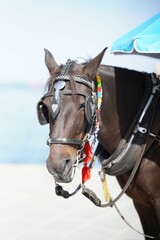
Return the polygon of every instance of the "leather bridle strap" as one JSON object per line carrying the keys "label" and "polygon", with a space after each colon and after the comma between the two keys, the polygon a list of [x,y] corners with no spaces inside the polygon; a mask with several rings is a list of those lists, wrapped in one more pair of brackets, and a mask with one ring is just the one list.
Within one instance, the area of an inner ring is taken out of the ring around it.
{"label": "leather bridle strap", "polygon": [[83,142],[83,140],[72,139],[64,138],[49,138],[47,141],[47,145],[51,146],[49,145],[54,144],[65,144],[80,145],[81,146]]}
{"label": "leather bridle strap", "polygon": [[[47,140],[47,145],[56,144],[77,145],[81,147],[83,147],[83,146],[85,142],[88,138],[88,133],[87,133],[83,140],[72,139],[64,138],[56,138],[52,137]],[[91,89],[93,93],[94,86],[93,82],[88,81],[85,79],[79,76],[73,76],[74,81],[80,83],[84,84],[85,85]],[[79,89],[76,89],[76,92],[74,93],[70,90],[67,89],[66,91],[64,88],[63,92],[60,92],[60,95],[81,95],[85,97],[86,99],[88,96],[88,95],[85,90],[79,91]],[[69,81],[70,79],[70,75],[68,75],[68,68],[64,68],[66,69],[60,75],[55,78],[55,81],[63,80],[64,81]],[[42,100],[47,97],[52,97],[54,96],[54,92],[47,92],[42,98]],[[69,63],[67,64],[70,64],[70,60]],[[66,73],[67,71],[67,75]]]}

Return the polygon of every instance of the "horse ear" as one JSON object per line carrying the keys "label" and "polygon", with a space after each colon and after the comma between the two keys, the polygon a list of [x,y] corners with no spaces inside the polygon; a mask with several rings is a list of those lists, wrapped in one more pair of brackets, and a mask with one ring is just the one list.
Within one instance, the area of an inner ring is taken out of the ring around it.
{"label": "horse ear", "polygon": [[45,53],[45,61],[46,65],[49,70],[49,72],[55,72],[59,67],[50,51],[46,49],[44,49]]}
{"label": "horse ear", "polygon": [[93,59],[88,62],[84,67],[83,69],[84,73],[85,74],[90,76],[96,73],[97,70],[102,60],[104,54],[107,48],[107,46],[102,52]]}

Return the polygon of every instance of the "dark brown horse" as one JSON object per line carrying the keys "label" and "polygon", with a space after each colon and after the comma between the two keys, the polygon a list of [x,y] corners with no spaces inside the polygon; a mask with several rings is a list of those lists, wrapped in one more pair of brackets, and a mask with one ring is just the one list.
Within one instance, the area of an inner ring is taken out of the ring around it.
{"label": "dark brown horse", "polygon": [[48,143],[50,147],[50,152],[47,161],[47,166],[48,170],[54,177],[56,182],[61,182],[66,183],[72,181],[74,166],[77,160],[77,151],[82,148],[87,138],[94,132],[96,113],[96,102],[95,93],[96,75],[99,74],[102,82],[102,94],[103,92],[100,120],[100,129],[98,134],[99,146],[99,156],[103,166],[107,173],[116,176],[121,187],[123,188],[127,181],[137,161],[140,163],[137,171],[131,183],[126,192],[127,195],[132,198],[135,207],[139,215],[145,235],[152,235],[156,239],[160,239],[160,142],[158,134],[160,129],[160,115],[159,82],[154,75],[116,67],[100,65],[106,48],[97,57],[85,63],[81,64],[70,60],[64,65],[58,65],[50,52],[45,49],[45,61],[50,73],[50,77],[48,81],[48,91],[42,98],[38,104],[38,113],[40,124],[50,123],[50,130]]}

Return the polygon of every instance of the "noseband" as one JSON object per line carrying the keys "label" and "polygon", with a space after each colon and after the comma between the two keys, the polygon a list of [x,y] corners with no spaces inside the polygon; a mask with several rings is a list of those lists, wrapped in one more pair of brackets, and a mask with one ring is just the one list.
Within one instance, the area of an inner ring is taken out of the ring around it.
{"label": "noseband", "polygon": [[71,81],[71,75],[68,73],[75,63],[75,62],[69,59],[66,64],[63,68],[60,75],[59,75],[55,78],[53,86],[52,91],[48,90],[48,92],[42,97],[37,105],[37,113],[39,121],[41,125],[47,124],[49,122],[48,111],[47,113],[48,110],[43,101],[46,97],[52,97],[53,99],[51,106],[49,109],[51,115],[53,119],[56,119],[60,111],[61,106],[60,103],[60,97],[63,95],[80,95],[85,97],[85,113],[87,121],[87,130],[83,140],[73,139],[66,138],[62,137],[59,138],[51,137],[47,140],[47,145],[55,144],[59,144],[78,145],[80,148],[84,146],[85,142],[90,138],[94,130],[96,118],[97,100],[97,96],[95,92],[95,86],[93,81],[91,82],[80,76],[72,76],[72,78],[75,83],[79,83],[84,85],[90,89],[91,89],[91,93],[90,95],[86,94],[86,92],[79,89],[78,88],[74,94],[71,90],[65,89],[66,83],[66,82]]}

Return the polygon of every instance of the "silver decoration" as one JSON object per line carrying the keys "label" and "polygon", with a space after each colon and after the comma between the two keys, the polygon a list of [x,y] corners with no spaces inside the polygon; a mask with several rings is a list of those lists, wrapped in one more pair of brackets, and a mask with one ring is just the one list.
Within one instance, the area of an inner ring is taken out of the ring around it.
{"label": "silver decoration", "polygon": [[57,103],[53,103],[52,106],[52,111],[55,112],[56,112],[56,111],[58,108],[58,104]]}
{"label": "silver decoration", "polygon": [[64,88],[65,86],[65,81],[61,80],[58,81],[57,80],[54,84],[54,88],[57,90],[60,90]]}

